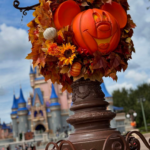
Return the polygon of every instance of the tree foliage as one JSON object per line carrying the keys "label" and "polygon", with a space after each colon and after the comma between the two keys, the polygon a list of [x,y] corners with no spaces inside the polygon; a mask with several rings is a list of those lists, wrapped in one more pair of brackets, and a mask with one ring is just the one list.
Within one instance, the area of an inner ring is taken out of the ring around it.
{"label": "tree foliage", "polygon": [[114,106],[123,107],[124,107],[125,114],[129,112],[129,110],[134,110],[137,114],[136,120],[137,124],[137,128],[138,127],[144,126],[142,113],[141,106],[139,100],[140,96],[141,97],[145,98],[145,102],[144,100],[143,104],[145,112],[146,120],[147,120],[147,124],[150,124],[150,84],[148,84],[144,83],[144,84],[138,86],[137,89],[130,89],[128,90],[124,88],[120,90],[120,89],[114,91],[112,95],[113,95],[114,105]]}

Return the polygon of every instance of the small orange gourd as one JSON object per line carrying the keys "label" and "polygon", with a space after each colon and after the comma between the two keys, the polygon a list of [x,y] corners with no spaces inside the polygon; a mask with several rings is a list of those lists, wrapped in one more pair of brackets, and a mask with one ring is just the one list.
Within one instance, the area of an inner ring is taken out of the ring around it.
{"label": "small orange gourd", "polygon": [[131,125],[132,127],[136,127],[136,122],[134,121],[135,122],[131,122]]}
{"label": "small orange gourd", "polygon": [[73,63],[73,65],[71,67],[70,74],[75,77],[79,75],[81,71],[82,65],[78,62],[77,62]]}

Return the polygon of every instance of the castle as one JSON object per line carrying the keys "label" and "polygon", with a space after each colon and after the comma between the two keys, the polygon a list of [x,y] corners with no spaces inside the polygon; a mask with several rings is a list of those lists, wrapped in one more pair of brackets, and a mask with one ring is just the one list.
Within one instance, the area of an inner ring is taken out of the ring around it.
{"label": "castle", "polygon": [[13,97],[13,102],[11,116],[12,121],[13,125],[13,137],[19,137],[20,133],[25,133],[29,131],[31,131],[35,133],[41,133],[45,132],[54,133],[59,129],[60,130],[64,127],[68,126],[66,119],[68,118],[69,114],[69,109],[71,102],[71,94],[70,94],[66,91],[62,93],[61,90],[61,85],[56,84],[52,84],[50,80],[46,82],[45,81],[44,77],[40,75],[38,67],[37,67],[33,70],[32,66],[30,66],[30,83],[34,93],[30,93],[27,104],[26,102],[23,95],[22,89],[20,87],[20,94],[19,98]]}
{"label": "castle", "polygon": [[[20,87],[20,94],[19,98],[13,97],[13,102],[11,115],[13,126],[13,137],[18,137],[23,133],[27,133],[25,132],[31,131],[38,134],[39,133],[47,132],[50,133],[55,133],[59,130],[60,131],[64,127],[68,126],[66,120],[69,116],[70,111],[69,110],[72,100],[72,95],[67,92],[68,91],[62,92],[61,91],[61,85],[56,84],[52,84],[50,80],[46,81],[45,80],[43,76],[41,76],[38,67],[37,67],[33,70],[32,66],[30,66],[30,83],[34,93],[30,93],[27,103],[26,102],[23,95],[22,89]],[[106,88],[104,82],[100,85],[102,90],[105,95],[105,100],[109,102],[108,110],[114,111],[113,101],[112,97],[108,92]],[[112,120],[111,123],[111,127],[116,128],[116,120]],[[118,124],[121,121],[119,120]],[[120,119],[123,120],[124,123],[124,119]],[[121,128],[121,132],[123,131]]]}

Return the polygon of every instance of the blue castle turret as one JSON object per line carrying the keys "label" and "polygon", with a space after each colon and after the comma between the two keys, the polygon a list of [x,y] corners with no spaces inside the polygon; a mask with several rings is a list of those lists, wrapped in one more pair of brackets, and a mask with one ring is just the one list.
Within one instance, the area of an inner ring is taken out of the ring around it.
{"label": "blue castle turret", "polygon": [[30,78],[31,86],[33,89],[35,82],[36,71],[36,67],[35,67],[34,71],[31,64],[30,66],[30,73],[29,71]]}
{"label": "blue castle turret", "polygon": [[27,119],[28,115],[28,109],[26,107],[26,102],[23,95],[22,89],[20,87],[20,96],[18,100],[18,111],[17,111],[19,122],[19,129],[18,133],[21,134],[22,133],[26,133],[28,130],[28,119],[27,121],[28,117]]}
{"label": "blue castle turret", "polygon": [[30,64],[30,73],[28,74],[34,74],[35,72],[33,70],[32,66]]}
{"label": "blue castle turret", "polygon": [[18,130],[17,117],[18,104],[18,100],[16,98],[14,93],[13,100],[13,102],[11,116],[12,121],[13,125],[13,137],[19,136],[18,135]]}
{"label": "blue castle turret", "polygon": [[50,95],[51,104],[49,105],[50,111],[51,117],[48,118],[49,124],[50,126],[48,127],[54,131],[52,132],[56,132],[58,128],[61,128],[62,127],[61,122],[61,116],[60,103],[58,101],[58,97],[55,91],[54,85],[52,83],[51,96]]}
{"label": "blue castle turret", "polygon": [[101,84],[101,88],[105,96],[105,98],[108,97],[112,97],[107,90],[105,86],[104,82]]}

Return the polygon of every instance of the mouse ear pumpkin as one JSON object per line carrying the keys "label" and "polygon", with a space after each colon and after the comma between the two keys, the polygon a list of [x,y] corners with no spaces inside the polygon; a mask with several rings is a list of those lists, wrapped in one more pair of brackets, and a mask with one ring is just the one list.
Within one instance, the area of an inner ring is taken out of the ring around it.
{"label": "mouse ear pumpkin", "polygon": [[127,15],[125,11],[122,6],[118,3],[114,2],[111,3],[113,4],[105,3],[101,8],[101,9],[110,13],[117,21],[120,27],[120,28],[124,28],[126,26],[127,20]]}
{"label": "mouse ear pumpkin", "polygon": [[75,16],[81,11],[79,6],[76,2],[72,0],[67,0],[69,1],[66,1],[60,4],[56,11],[54,15],[54,23],[56,28],[59,29],[60,29],[65,26],[70,25]]}

